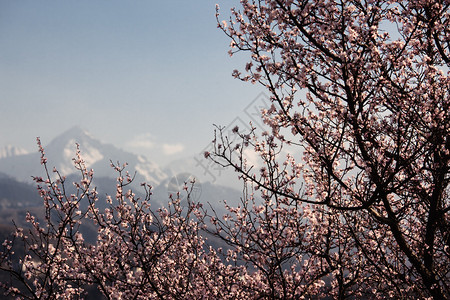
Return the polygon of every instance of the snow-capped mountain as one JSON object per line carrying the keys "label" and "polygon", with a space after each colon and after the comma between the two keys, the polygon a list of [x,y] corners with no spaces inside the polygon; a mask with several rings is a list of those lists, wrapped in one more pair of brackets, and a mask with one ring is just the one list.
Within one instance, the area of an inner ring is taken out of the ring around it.
{"label": "snow-capped mountain", "polygon": [[[132,174],[136,171],[136,182],[147,182],[154,185],[158,184],[168,176],[155,164],[149,161],[143,156],[136,155],[117,148],[110,144],[105,144],[94,138],[89,133],[78,127],[74,127],[55,138],[47,145],[42,141],[48,161],[48,167],[52,170],[55,166],[62,175],[68,175],[78,172],[74,167],[72,159],[75,155],[76,151],[76,144],[80,145],[81,156],[85,161],[88,168],[94,169],[94,177],[117,177],[116,172],[110,167],[111,161],[115,163],[119,162],[128,164],[127,170]],[[44,172],[43,168],[40,164],[40,155],[37,151],[33,153],[9,156],[0,158],[0,171],[18,179],[18,180],[27,181],[33,176],[42,176]]]}
{"label": "snow-capped mountain", "polygon": [[[74,168],[72,159],[76,153],[76,144],[79,144],[82,158],[86,161],[86,167],[94,169],[94,176],[93,185],[97,187],[99,197],[98,208],[104,208],[106,195],[115,195],[117,173],[110,166],[110,161],[121,164],[128,163],[127,170],[132,174],[136,173],[135,182],[130,186],[138,197],[144,197],[145,191],[139,184],[145,182],[153,186],[151,200],[152,207],[156,209],[167,205],[170,195],[175,195],[179,192],[182,206],[187,204],[187,192],[183,190],[186,183],[191,189],[191,199],[205,204],[205,208],[210,209],[210,205],[214,207],[214,211],[220,215],[225,212],[223,203],[225,199],[229,205],[238,205],[242,197],[242,182],[237,180],[237,174],[232,170],[221,170],[198,157],[189,158],[173,161],[162,170],[159,166],[151,162],[144,157],[124,151],[110,144],[103,143],[93,137],[87,132],[78,127],[74,127],[58,136],[48,144],[42,139],[47,160],[47,164],[50,174],[55,166],[61,175],[67,176],[67,182],[77,182],[80,178],[79,171]],[[42,200],[36,190],[35,185],[27,184],[32,181],[32,176],[40,176],[45,177],[45,171],[40,162],[40,154],[37,150],[32,153],[7,156],[0,159],[0,224],[5,220],[10,220],[10,214],[23,215],[25,210],[38,209]],[[66,194],[76,193],[74,185],[66,184]],[[196,183],[191,186],[193,177]]]}
{"label": "snow-capped mountain", "polygon": [[28,154],[28,153],[25,149],[18,147],[17,147],[10,145],[6,145],[6,146],[0,149],[0,159],[9,157],[14,156]]}

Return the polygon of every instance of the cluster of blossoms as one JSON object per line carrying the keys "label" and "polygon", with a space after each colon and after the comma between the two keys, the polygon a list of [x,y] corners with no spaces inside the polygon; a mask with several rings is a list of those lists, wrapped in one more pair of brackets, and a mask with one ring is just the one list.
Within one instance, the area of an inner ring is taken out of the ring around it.
{"label": "cluster of blossoms", "polygon": [[[84,296],[91,285],[106,298],[145,299],[217,299],[402,298],[448,299],[450,294],[450,201],[449,197],[450,163],[450,20],[450,1],[419,1],[241,0],[242,10],[233,9],[229,21],[218,21],[218,25],[231,39],[230,55],[240,52],[249,53],[251,58],[242,72],[235,70],[232,75],[245,81],[262,84],[270,93],[272,105],[260,112],[268,130],[259,135],[256,128],[244,133],[237,127],[232,130],[233,138],[226,136],[221,128],[216,133],[213,150],[204,156],[222,166],[234,168],[244,183],[243,196],[238,207],[227,206],[223,216],[190,200],[187,182],[188,207],[181,207],[179,195],[170,198],[167,207],[154,211],[150,206],[151,187],[143,185],[146,196],[139,200],[129,188],[132,179],[121,166],[113,166],[119,174],[115,196],[106,198],[110,206],[99,210],[97,190],[92,186],[93,171],[87,170],[78,151],[74,162],[81,175],[74,194],[67,195],[64,176],[47,170],[47,160],[39,143],[47,178],[36,178],[45,208],[44,220],[27,215],[30,228],[17,230],[14,237],[4,242],[0,258],[0,270],[10,274],[10,283],[3,283],[7,293],[21,297],[70,299]],[[92,222],[97,230],[95,240],[87,242],[81,228],[87,222]],[[248,165],[246,155],[250,149],[259,155],[260,165]],[[222,242],[222,247],[213,247],[213,240]],[[23,255],[13,254],[21,244]]]}

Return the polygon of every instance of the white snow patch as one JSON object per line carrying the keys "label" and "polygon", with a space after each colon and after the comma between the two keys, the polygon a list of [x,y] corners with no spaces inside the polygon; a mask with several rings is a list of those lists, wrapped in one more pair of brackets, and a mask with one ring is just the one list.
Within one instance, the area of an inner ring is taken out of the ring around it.
{"label": "white snow patch", "polygon": [[[104,157],[98,149],[93,147],[88,144],[84,144],[82,145],[81,146],[81,156],[82,158],[85,162],[87,167],[91,166],[98,161],[102,160]],[[63,151],[64,151],[63,156],[65,161],[73,162],[72,161],[72,160],[75,156],[75,151],[73,146],[76,143],[74,139],[70,139],[67,143],[66,146]]]}
{"label": "white snow patch", "polygon": [[138,161],[141,163],[148,163],[147,159],[142,155],[138,155]]}
{"label": "white snow patch", "polygon": [[86,161],[87,166],[91,166],[95,163],[103,159],[104,157],[98,149],[91,147],[87,146],[85,151],[84,154],[82,154],[83,159]]}
{"label": "white snow patch", "polygon": [[71,162],[75,155],[75,148],[74,146],[76,143],[74,139],[70,139],[67,143],[65,148],[64,146],[63,155],[64,161],[68,161]]}
{"label": "white snow patch", "polygon": [[135,169],[140,175],[142,175],[147,183],[154,185],[160,184],[163,180],[167,178],[167,174],[166,174],[155,164],[147,160],[148,159],[144,156],[140,155],[138,157],[138,164],[136,164]]}
{"label": "white snow patch", "polygon": [[0,158],[3,158],[15,156],[29,154],[27,153],[29,152],[22,148],[10,145],[7,145],[1,149],[0,150]]}

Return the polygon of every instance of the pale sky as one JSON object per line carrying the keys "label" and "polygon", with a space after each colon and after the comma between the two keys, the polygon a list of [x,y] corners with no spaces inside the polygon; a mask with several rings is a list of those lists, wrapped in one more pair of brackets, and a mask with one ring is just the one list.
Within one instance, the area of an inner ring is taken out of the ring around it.
{"label": "pale sky", "polygon": [[229,40],[217,27],[215,17],[215,3],[221,6],[222,19],[227,19],[230,7],[240,4],[234,0],[155,1],[91,0],[63,1],[33,0],[0,0],[0,148],[9,144],[36,151],[35,138],[40,136],[44,145],[50,142],[52,138],[74,126],[80,126],[102,141],[132,152],[143,154],[161,164],[173,159],[199,153],[213,138],[213,124],[227,125],[237,117],[241,117],[245,108],[264,89],[234,79],[231,75],[233,69],[243,68],[246,57],[231,57],[227,55]]}

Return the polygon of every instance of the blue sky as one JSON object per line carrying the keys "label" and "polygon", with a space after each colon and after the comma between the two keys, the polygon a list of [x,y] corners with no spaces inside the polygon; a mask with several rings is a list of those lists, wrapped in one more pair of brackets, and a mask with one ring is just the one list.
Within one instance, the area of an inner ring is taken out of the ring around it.
{"label": "blue sky", "polygon": [[215,3],[220,5],[223,20],[227,18],[231,6],[239,5],[238,1],[203,0],[187,1],[148,1],[84,0],[70,1],[0,0],[0,147],[10,144],[35,152],[35,136],[40,136],[45,144],[57,135],[74,126],[82,127],[104,142],[112,143],[128,151],[145,154],[161,163],[200,152],[213,138],[213,124],[228,125],[236,116],[241,116],[243,109],[264,89],[231,78],[232,70],[244,66],[245,56],[231,58],[227,55],[229,40],[216,26]]}

